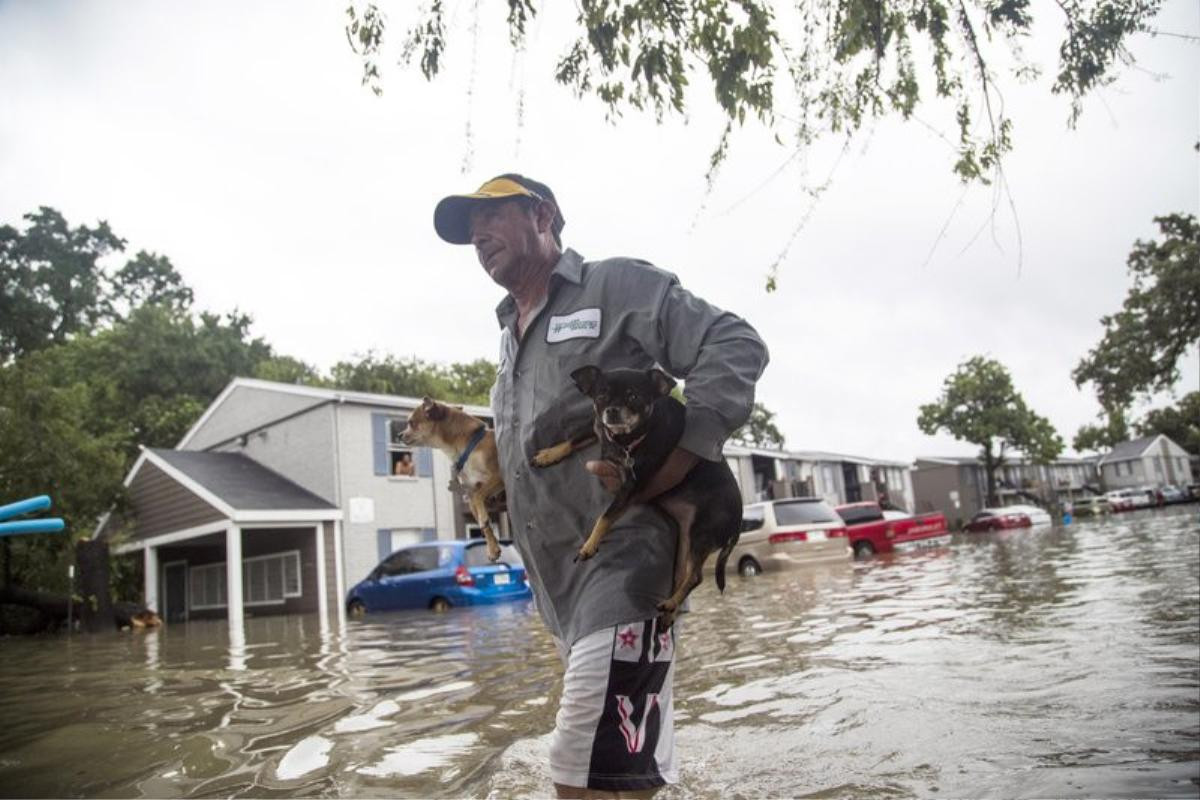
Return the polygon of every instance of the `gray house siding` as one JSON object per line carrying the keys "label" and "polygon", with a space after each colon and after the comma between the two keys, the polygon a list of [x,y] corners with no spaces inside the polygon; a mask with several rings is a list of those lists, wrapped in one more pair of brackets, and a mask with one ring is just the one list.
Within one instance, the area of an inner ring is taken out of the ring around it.
{"label": "gray house siding", "polygon": [[234,438],[303,410],[328,402],[322,398],[300,395],[245,386],[238,386],[231,391],[192,435],[184,449],[201,450],[212,448]]}
{"label": "gray house siding", "polygon": [[337,583],[337,549],[335,537],[335,527],[333,522],[323,522],[323,530],[327,587],[327,595],[330,612],[335,611],[344,600],[339,594]]}
{"label": "gray house siding", "polygon": [[336,504],[336,466],[332,455],[334,451],[334,405],[323,404],[306,410],[247,436],[243,446],[239,437],[215,449],[221,452],[238,452],[278,473],[327,501]]}
{"label": "gray house siding", "polygon": [[129,488],[135,526],[132,535],[132,539],[142,539],[152,536],[191,528],[225,519],[224,514],[181,485],[152,463],[144,463]]}
{"label": "gray house siding", "polygon": [[[387,409],[350,403],[336,406],[337,425],[340,441],[338,456],[341,478],[340,490],[344,514],[343,533],[345,579],[347,588],[360,580],[378,563],[380,548],[379,530],[420,531],[433,528],[438,539],[453,539],[461,534],[461,525],[457,524],[453,498],[447,488],[453,467],[442,453],[436,451],[421,455],[416,459],[426,476],[410,477],[393,476],[379,469],[377,452],[382,418],[406,419],[408,413],[402,409]],[[350,506],[356,500],[369,500],[372,512],[369,517],[355,517]]]}
{"label": "gray house siding", "polygon": [[955,507],[950,492],[958,491],[961,504],[963,492],[959,479],[959,468],[955,465],[925,465],[918,461],[917,469],[912,473],[912,483],[915,496],[915,513],[943,512],[949,521],[962,514],[962,510]]}

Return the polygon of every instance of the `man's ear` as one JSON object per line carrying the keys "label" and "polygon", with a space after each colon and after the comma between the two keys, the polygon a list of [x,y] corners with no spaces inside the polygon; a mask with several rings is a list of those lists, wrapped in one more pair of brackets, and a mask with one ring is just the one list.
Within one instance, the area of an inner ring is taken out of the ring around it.
{"label": "man's ear", "polygon": [[589,365],[577,369],[572,372],[570,376],[577,387],[581,392],[590,397],[594,396],[594,392],[600,378],[601,372],[598,367]]}
{"label": "man's ear", "polygon": [[663,396],[668,395],[675,386],[676,382],[673,378],[661,370],[656,368],[648,370],[651,381],[658,393]]}

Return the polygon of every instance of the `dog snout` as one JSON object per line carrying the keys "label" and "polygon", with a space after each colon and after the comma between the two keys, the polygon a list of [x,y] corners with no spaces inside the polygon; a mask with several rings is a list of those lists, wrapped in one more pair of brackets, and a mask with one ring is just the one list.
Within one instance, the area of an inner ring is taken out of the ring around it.
{"label": "dog snout", "polygon": [[621,424],[624,420],[624,410],[619,407],[613,406],[608,406],[603,409],[602,421],[607,424]]}

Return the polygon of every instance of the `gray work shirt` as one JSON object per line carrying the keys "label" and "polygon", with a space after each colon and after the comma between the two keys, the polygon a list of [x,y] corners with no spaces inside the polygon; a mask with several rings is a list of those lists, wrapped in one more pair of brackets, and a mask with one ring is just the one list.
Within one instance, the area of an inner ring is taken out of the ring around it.
{"label": "gray work shirt", "polygon": [[612,498],[597,478],[584,470],[584,461],[599,457],[596,444],[553,466],[539,469],[528,466],[535,451],[563,441],[592,423],[592,402],[575,387],[569,374],[581,366],[648,368],[657,365],[673,376],[685,379],[686,425],[679,446],[707,460],[719,460],[726,437],[749,418],[754,398],[754,386],[768,361],[767,349],[753,328],[735,315],[720,310],[684,290],[674,276],[645,262],[623,258],[586,263],[578,253],[567,249],[551,274],[547,299],[529,321],[523,338],[518,339],[516,303],[510,295],[496,309],[502,327],[499,369],[490,399],[514,540],[524,560],[538,608],[552,633],[568,644],[599,628],[655,616],[657,603],[670,594],[676,542],[658,512],[648,506],[631,507],[606,534],[594,559],[573,564],[577,551]]}

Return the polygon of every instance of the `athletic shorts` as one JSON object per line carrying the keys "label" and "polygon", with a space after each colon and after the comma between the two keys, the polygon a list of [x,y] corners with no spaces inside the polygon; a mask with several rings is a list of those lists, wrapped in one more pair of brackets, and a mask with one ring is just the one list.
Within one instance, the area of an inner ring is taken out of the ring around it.
{"label": "athletic shorts", "polygon": [[656,619],[622,624],[588,634],[569,647],[555,639],[565,666],[563,693],[550,746],[550,768],[553,781],[562,785],[607,791],[635,790],[653,788],[679,781],[674,751],[672,690],[677,622],[670,632],[658,633]]}

